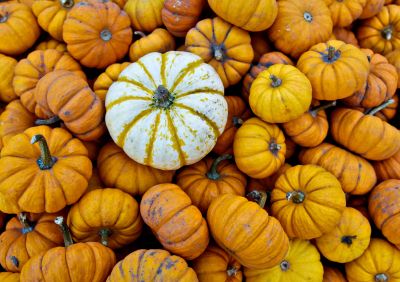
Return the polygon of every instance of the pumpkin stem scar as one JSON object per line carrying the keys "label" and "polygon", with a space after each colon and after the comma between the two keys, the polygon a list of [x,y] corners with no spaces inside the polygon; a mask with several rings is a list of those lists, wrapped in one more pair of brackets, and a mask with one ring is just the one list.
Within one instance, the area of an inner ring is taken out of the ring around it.
{"label": "pumpkin stem scar", "polygon": [[209,179],[216,180],[220,179],[221,175],[217,172],[217,168],[221,161],[225,160],[229,160],[233,158],[233,156],[229,154],[225,154],[221,156],[220,156],[214,160],[210,169],[210,171],[208,171],[206,175]]}
{"label": "pumpkin stem scar", "polygon": [[233,123],[233,125],[237,128],[238,128],[245,122],[239,117],[234,116],[232,119]]}
{"label": "pumpkin stem scar", "polygon": [[223,61],[225,56],[224,55],[223,49],[221,45],[213,45],[212,50],[213,48],[214,58],[218,61]]}
{"label": "pumpkin stem scar", "polygon": [[143,38],[146,37],[146,34],[141,31],[135,31],[134,34],[139,36]]}
{"label": "pumpkin stem scar", "polygon": [[54,116],[48,119],[38,119],[35,121],[35,125],[51,125],[61,121],[61,120],[58,116]]}
{"label": "pumpkin stem scar", "polygon": [[293,203],[298,204],[303,203],[305,199],[305,194],[301,191],[294,191],[290,192],[287,192],[286,194],[286,198],[289,202],[291,200]]}
{"label": "pumpkin stem scar", "polygon": [[229,277],[233,277],[236,276],[238,269],[236,267],[232,266],[230,266],[227,270],[227,274]]}
{"label": "pumpkin stem scar", "polygon": [[100,33],[100,36],[103,41],[107,41],[106,42],[111,40],[112,39],[112,35],[111,31],[107,28],[103,29]]}
{"label": "pumpkin stem scar", "polygon": [[287,261],[285,260],[281,262],[280,265],[281,270],[285,272],[289,270],[290,268],[290,263]]}
{"label": "pumpkin stem scar", "polygon": [[310,109],[309,113],[315,118],[317,115],[319,111],[327,109],[331,107],[332,107],[336,106],[337,102],[336,101],[332,101],[332,102],[322,105],[315,107],[311,109]]}
{"label": "pumpkin stem scar", "polygon": [[33,231],[33,227],[31,223],[28,221],[26,213],[22,212],[17,215],[17,216],[20,222],[23,227],[21,231],[23,235],[24,234],[25,234]]}
{"label": "pumpkin stem scar", "polygon": [[388,282],[389,280],[387,275],[383,273],[378,273],[380,274],[376,274],[374,278],[375,278],[375,282]]}
{"label": "pumpkin stem scar", "polygon": [[175,99],[175,96],[169,92],[167,88],[166,89],[163,85],[159,85],[157,89],[154,93],[153,98],[153,103],[150,105],[157,108],[161,108],[166,109],[170,108],[173,103]]}
{"label": "pumpkin stem scar", "polygon": [[67,247],[73,245],[73,240],[69,229],[65,221],[63,216],[59,216],[55,218],[54,223],[58,225],[60,228],[63,234],[64,239],[64,243],[65,247]]}
{"label": "pumpkin stem scar", "polygon": [[382,37],[387,40],[391,40],[393,35],[393,29],[391,25],[390,25],[386,26],[386,27],[382,29],[381,34]]}
{"label": "pumpkin stem scar", "polygon": [[354,239],[358,238],[357,237],[356,235],[350,236],[352,235],[346,235],[348,236],[344,236],[341,238],[341,242],[348,245],[348,246],[352,245]]}
{"label": "pumpkin stem scar", "polygon": [[394,99],[389,99],[389,100],[378,106],[367,111],[366,112],[365,114],[370,115],[374,115],[378,112],[384,109],[395,102]]}
{"label": "pumpkin stem scar", "polygon": [[261,208],[265,208],[264,207],[267,201],[268,197],[267,193],[265,191],[261,191],[256,190],[249,192],[246,196],[247,199],[251,201],[256,202]]}
{"label": "pumpkin stem scar", "polygon": [[0,15],[0,23],[4,23],[8,20],[9,16],[10,15],[6,14],[4,15]]}
{"label": "pumpkin stem scar", "polygon": [[314,17],[310,14],[312,13],[306,12],[304,12],[303,16],[306,21],[308,22],[312,22],[313,18]]}
{"label": "pumpkin stem scar", "polygon": [[276,143],[274,139],[271,139],[270,143],[269,144],[269,150],[275,155],[277,155],[279,151],[280,149],[281,151],[281,147],[280,145]]}
{"label": "pumpkin stem scar", "polygon": [[272,73],[270,76],[271,81],[272,79],[271,86],[275,88],[281,86],[282,82],[282,80],[274,75]]}
{"label": "pumpkin stem scar", "polygon": [[65,8],[72,8],[74,5],[74,1],[72,0],[60,0],[60,4]]}
{"label": "pumpkin stem scar", "polygon": [[99,235],[101,239],[101,244],[105,245],[103,246],[108,246],[108,241],[109,237],[112,233],[110,229],[106,228],[99,230]]}
{"label": "pumpkin stem scar", "polygon": [[41,154],[40,158],[36,161],[40,169],[43,170],[51,169],[56,162],[58,160],[54,157],[52,157],[47,143],[45,137],[44,139],[43,135],[38,134],[33,136],[31,140],[31,144],[35,144],[37,141],[39,144],[39,146]]}

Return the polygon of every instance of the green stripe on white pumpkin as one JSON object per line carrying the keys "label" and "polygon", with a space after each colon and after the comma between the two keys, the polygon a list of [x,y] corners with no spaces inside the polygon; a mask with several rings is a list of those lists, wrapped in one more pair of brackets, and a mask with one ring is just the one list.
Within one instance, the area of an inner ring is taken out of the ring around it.
{"label": "green stripe on white pumpkin", "polygon": [[227,104],[224,98],[224,89],[221,79],[213,68],[201,60],[199,56],[186,52],[171,51],[164,54],[158,53],[151,53],[143,57],[139,61],[128,66],[120,75],[118,81],[114,82],[107,93],[106,102],[106,124],[113,140],[124,150],[126,154],[139,163],[166,170],[173,170],[197,162],[210,152],[214,146],[219,135],[223,132],[227,119]]}

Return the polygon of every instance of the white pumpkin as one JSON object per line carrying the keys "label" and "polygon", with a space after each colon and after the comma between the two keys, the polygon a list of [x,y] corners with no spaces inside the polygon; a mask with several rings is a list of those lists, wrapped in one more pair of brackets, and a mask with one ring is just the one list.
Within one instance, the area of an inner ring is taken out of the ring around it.
{"label": "white pumpkin", "polygon": [[227,104],[224,98],[224,88],[221,80],[215,70],[198,56],[187,52],[170,51],[166,53],[150,53],[128,66],[120,75],[117,81],[112,84],[106,96],[106,124],[111,136],[117,145],[121,147],[129,157],[142,164],[165,170],[173,170],[197,162],[210,152],[216,143],[218,136],[223,132],[227,119]]}

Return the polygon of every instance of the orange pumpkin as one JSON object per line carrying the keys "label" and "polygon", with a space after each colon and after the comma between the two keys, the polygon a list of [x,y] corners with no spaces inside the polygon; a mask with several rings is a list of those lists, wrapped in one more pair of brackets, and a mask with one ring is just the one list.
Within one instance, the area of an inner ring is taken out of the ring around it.
{"label": "orange pumpkin", "polygon": [[364,19],[372,17],[379,13],[383,7],[385,3],[385,0],[367,0],[362,13],[359,17],[359,19]]}
{"label": "orange pumpkin", "polygon": [[379,53],[385,55],[392,51],[397,50],[400,46],[400,6],[396,5],[389,5],[383,7],[379,13],[374,17],[361,21],[360,25],[357,31],[357,37],[362,48],[367,48],[372,50],[376,53]]}
{"label": "orange pumpkin", "polygon": [[323,143],[316,147],[302,150],[299,155],[299,159],[302,164],[312,164],[320,166],[327,170],[337,177],[341,184],[342,189],[345,193],[349,193],[353,195],[360,195],[368,193],[373,188],[376,183],[377,179],[374,169],[370,163],[364,159],[345,150],[328,143]]}
{"label": "orange pumpkin", "polygon": [[[399,150],[391,157],[387,159],[380,161],[374,162],[373,165],[377,176],[379,180],[399,179],[400,181],[400,150]],[[0,119],[1,121],[1,116]]]}
{"label": "orange pumpkin", "polygon": [[348,105],[356,107],[359,106],[366,108],[370,108],[378,106],[389,99],[394,95],[397,88],[398,80],[398,75],[395,67],[389,63],[385,57],[379,54],[375,53],[368,49],[361,49],[367,56],[370,63],[370,71],[366,82],[362,89],[358,91],[351,96],[343,100]]}
{"label": "orange pumpkin", "polygon": [[216,281],[237,282],[241,282],[243,276],[240,263],[231,256],[227,254],[224,250],[214,245],[210,245],[202,255],[193,261],[193,268],[197,275],[200,282]]}
{"label": "orange pumpkin", "polygon": [[20,273],[4,272],[0,272],[0,281],[5,282],[20,282]]}
{"label": "orange pumpkin", "polygon": [[12,218],[6,225],[6,230],[0,235],[0,262],[2,267],[8,271],[15,272],[20,272],[25,263],[32,257],[57,246],[63,245],[63,237],[57,225],[55,225],[53,221],[57,215],[53,214],[29,214],[21,213],[17,216]]}
{"label": "orange pumpkin", "polygon": [[286,149],[285,138],[282,132],[277,125],[266,123],[257,118],[249,118],[238,130],[234,139],[233,149],[236,163],[239,169],[250,177],[259,179],[267,177],[276,172],[283,164],[285,160],[285,155]]}
{"label": "orange pumpkin", "polygon": [[[397,50],[397,49],[393,51],[388,53],[385,55],[390,64],[391,64],[396,67],[396,70],[399,77],[400,75],[400,50]],[[398,81],[397,88],[400,88],[400,78]]]}
{"label": "orange pumpkin", "polygon": [[256,32],[254,33],[250,33],[251,39],[251,44],[253,48],[254,53],[253,64],[257,64],[260,60],[261,56],[265,54],[265,53],[272,52],[273,48],[272,50],[271,44],[268,40],[268,38],[265,32]]}
{"label": "orange pumpkin", "polygon": [[30,9],[27,5],[18,3],[15,1],[8,1],[4,3],[0,3],[0,53],[13,56],[20,55],[33,46],[40,34],[40,30],[36,20]]}
{"label": "orange pumpkin", "polygon": [[66,206],[75,203],[86,190],[92,171],[92,164],[87,155],[87,151],[81,142],[65,130],[61,128],[52,129],[46,126],[39,126],[30,128],[11,138],[1,151],[0,166],[3,170],[0,176],[0,209],[7,213],[16,213],[22,211],[38,213],[45,212],[52,213],[60,211]]}
{"label": "orange pumpkin", "polygon": [[134,196],[137,195],[142,195],[151,187],[158,184],[171,182],[175,172],[173,171],[168,171],[160,170],[147,166],[142,165],[134,161],[125,154],[122,149],[118,147],[115,143],[111,142],[103,146],[99,153],[97,160],[97,166],[100,178],[106,186],[120,189]]}
{"label": "orange pumpkin", "polygon": [[346,205],[345,195],[341,188],[340,183],[334,175],[321,167],[313,165],[297,165],[285,171],[277,180],[271,195],[272,213],[280,222],[290,238],[310,239],[319,237],[323,234],[332,231],[339,222],[343,211]]}
{"label": "orange pumpkin", "polygon": [[363,87],[367,79],[369,68],[369,63],[367,58],[363,52],[356,47],[350,44],[335,40],[331,40],[327,42],[315,45],[308,51],[302,54],[297,63],[297,67],[306,75],[312,84],[313,94],[314,98],[320,100],[333,100],[345,98],[351,95]]}
{"label": "orange pumpkin", "polygon": [[263,54],[257,63],[251,67],[250,71],[246,74],[243,80],[242,96],[248,103],[250,93],[250,89],[252,84],[254,80],[258,75],[260,73],[275,64],[281,64],[294,65],[291,59],[284,54],[280,52],[268,52],[270,53]]}
{"label": "orange pumpkin", "polygon": [[323,0],[310,0],[306,1],[290,0],[280,0],[278,3],[278,15],[272,26],[268,30],[269,38],[277,49],[292,57],[297,58],[304,52],[308,50],[312,46],[318,43],[327,41],[331,35],[333,26],[330,12]]}
{"label": "orange pumpkin", "polygon": [[333,33],[331,37],[331,39],[335,40],[339,40],[344,42],[348,44],[351,44],[357,47],[359,47],[358,41],[354,33],[350,30],[346,28],[338,27],[334,27],[333,29]]}
{"label": "orange pumpkin", "polygon": [[12,85],[12,81],[14,76],[14,71],[15,67],[17,64],[17,60],[11,57],[0,54],[0,78],[1,76],[0,85],[0,100],[1,102],[5,102],[7,103],[18,98],[18,97],[15,93]]}
{"label": "orange pumpkin", "polygon": [[214,67],[221,79],[225,87],[238,83],[249,69],[254,56],[254,53],[251,44],[251,39],[249,33],[217,17],[212,19],[205,19],[197,23],[195,27],[189,30],[186,36],[185,41],[186,50],[200,56],[204,61]]}
{"label": "orange pumpkin", "polygon": [[373,189],[370,195],[369,200],[368,209],[371,216],[375,224],[382,232],[389,242],[399,246],[400,244],[400,239],[398,235],[398,231],[400,227],[400,180],[396,179],[390,179],[382,182]]}
{"label": "orange pumpkin", "polygon": [[[49,40],[41,42],[36,46],[35,50],[44,50],[42,51],[49,49],[55,49],[61,52],[67,52],[67,48],[65,43],[50,38]],[[47,0],[43,0],[45,1]]]}
{"label": "orange pumpkin", "polygon": [[342,273],[339,269],[327,266],[324,265],[324,270],[323,281],[321,282],[347,282],[347,281]]}
{"label": "orange pumpkin", "polygon": [[287,253],[289,246],[289,241],[279,222],[273,217],[268,216],[268,213],[257,204],[237,195],[223,194],[212,201],[207,213],[207,220],[212,236],[218,244],[222,248],[242,265],[249,268],[258,269],[270,268],[280,263]]}
{"label": "orange pumpkin", "polygon": [[38,117],[47,120],[41,121],[36,121],[36,124],[47,124],[56,120],[61,120],[64,124],[74,135],[83,140],[90,141],[98,139],[105,131],[104,117],[105,109],[104,105],[94,92],[90,89],[86,81],[70,71],[58,70],[46,74],[38,83],[36,87],[35,94],[36,105],[35,112]]}
{"label": "orange pumpkin", "polygon": [[29,111],[33,113],[36,106],[36,102],[34,96],[35,89],[39,79],[48,73],[57,70],[67,70],[73,72],[85,80],[86,77],[80,66],[71,56],[66,53],[51,49],[46,50],[37,50],[30,53],[27,58],[19,61],[15,68],[15,72],[13,82],[13,87],[16,95],[20,97],[22,103]]}
{"label": "orange pumpkin", "polygon": [[194,205],[199,208],[202,213],[206,213],[211,201],[220,195],[227,193],[242,196],[244,196],[246,184],[247,184],[246,176],[238,170],[235,164],[224,162],[224,160],[231,159],[233,155],[222,155],[214,160],[209,157],[207,157],[196,163],[190,166],[185,167],[176,175],[176,182],[188,195],[191,199]]}
{"label": "orange pumpkin", "polygon": [[182,257],[189,260],[197,258],[204,252],[208,245],[209,241],[209,235],[206,221],[202,216],[200,211],[193,205],[190,198],[183,191],[180,187],[174,184],[159,184],[146,191],[142,198],[140,205],[140,213],[145,223],[150,227],[157,238],[165,249]]}
{"label": "orange pumpkin", "polygon": [[157,28],[150,34],[146,36],[143,32],[137,31],[136,30],[135,35],[140,35],[141,38],[137,40],[130,46],[129,55],[131,61],[135,62],[143,56],[149,53],[153,52],[157,52],[164,53],[168,51],[175,50],[175,40],[173,36],[166,30],[161,28]]}
{"label": "orange pumpkin", "polygon": [[184,37],[189,30],[196,25],[206,2],[205,0],[165,0],[163,8],[161,12],[163,22],[169,32],[173,35],[177,37]]}
{"label": "orange pumpkin", "polygon": [[132,38],[132,32],[128,15],[116,4],[110,1],[102,2],[94,0],[87,0],[84,2],[80,2],[73,7],[68,13],[63,26],[63,38],[67,45],[68,52],[84,66],[95,68],[104,68],[116,62],[121,59],[127,54]]}
{"label": "orange pumpkin", "polygon": [[158,27],[163,25],[161,12],[164,4],[164,0],[154,0],[150,1],[134,0],[128,0],[125,5],[124,8],[130,19],[131,23],[133,29],[145,32],[151,32]]}
{"label": "orange pumpkin", "polygon": [[367,2],[367,0],[324,0],[328,6],[331,13],[332,20],[334,26],[344,27],[348,26],[355,20],[360,17]]}

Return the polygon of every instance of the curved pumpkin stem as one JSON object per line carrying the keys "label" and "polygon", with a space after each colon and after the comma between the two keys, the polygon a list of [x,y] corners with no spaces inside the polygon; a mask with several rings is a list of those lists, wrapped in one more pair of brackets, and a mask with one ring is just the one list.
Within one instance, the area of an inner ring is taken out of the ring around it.
{"label": "curved pumpkin stem", "polygon": [[159,85],[157,89],[154,93],[153,98],[153,102],[151,105],[158,108],[162,108],[166,109],[170,107],[173,103],[175,99],[174,95],[173,95],[169,92],[167,88],[162,85]]}
{"label": "curved pumpkin stem", "polygon": [[141,37],[142,38],[146,37],[146,34],[141,31],[136,31],[135,30],[134,35],[137,35]]}
{"label": "curved pumpkin stem", "polygon": [[272,79],[271,86],[275,88],[281,86],[282,82],[282,80],[276,76],[272,74],[270,76],[271,81]]}
{"label": "curved pumpkin stem", "polygon": [[314,118],[316,117],[319,111],[327,109],[331,107],[332,107],[336,106],[337,102],[336,101],[332,101],[332,102],[322,105],[312,108],[309,112]]}
{"label": "curved pumpkin stem", "polygon": [[291,200],[294,203],[299,204],[304,202],[305,198],[305,194],[301,191],[293,191],[291,192],[287,192],[286,197],[287,200]]}
{"label": "curved pumpkin stem", "polygon": [[38,119],[35,121],[35,125],[52,125],[56,123],[61,121],[61,120],[58,116],[54,116],[48,119]]}
{"label": "curved pumpkin stem", "polygon": [[33,136],[31,140],[31,144],[38,142],[39,144],[40,149],[41,153],[41,157],[37,160],[38,167],[42,170],[46,170],[52,168],[56,161],[56,159],[51,156],[49,148],[47,143],[43,135],[38,134]]}
{"label": "curved pumpkin stem", "polygon": [[73,240],[69,229],[67,225],[64,220],[64,217],[62,216],[57,216],[54,221],[60,228],[63,234],[64,240],[64,246],[67,247],[73,245]]}
{"label": "curved pumpkin stem", "polygon": [[109,237],[111,234],[112,233],[110,229],[106,228],[99,230],[99,235],[101,239],[101,244],[105,245],[103,246],[108,246],[108,241]]}
{"label": "curved pumpkin stem", "polygon": [[33,228],[30,222],[28,221],[26,213],[22,212],[17,215],[19,221],[23,227],[21,231],[22,234],[25,234],[33,231]]}
{"label": "curved pumpkin stem", "polygon": [[262,208],[264,208],[266,203],[268,199],[268,195],[266,192],[262,191],[255,190],[250,192],[246,195],[246,198],[251,201],[256,202]]}
{"label": "curved pumpkin stem", "polygon": [[386,40],[391,40],[393,35],[393,29],[391,25],[389,25],[382,29],[381,33],[382,37]]}
{"label": "curved pumpkin stem", "polygon": [[388,282],[389,280],[388,276],[387,275],[383,273],[378,273],[380,274],[376,274],[374,278],[375,278],[375,282]]}
{"label": "curved pumpkin stem", "polygon": [[60,0],[61,5],[65,8],[72,8],[74,5],[74,1],[72,0]]}
{"label": "curved pumpkin stem", "polygon": [[378,112],[384,109],[395,102],[394,99],[389,99],[389,100],[382,104],[376,107],[371,109],[366,112],[367,115],[374,115]]}
{"label": "curved pumpkin stem", "polygon": [[355,235],[352,236],[348,235],[349,236],[344,236],[341,238],[341,242],[350,246],[351,244],[352,246],[353,240],[357,238],[357,236]]}
{"label": "curved pumpkin stem", "polygon": [[220,156],[214,160],[210,169],[210,171],[208,171],[206,175],[209,179],[216,180],[220,179],[221,175],[217,172],[217,168],[220,163],[224,160],[229,160],[233,158],[233,156],[229,154],[225,154],[221,156]]}

